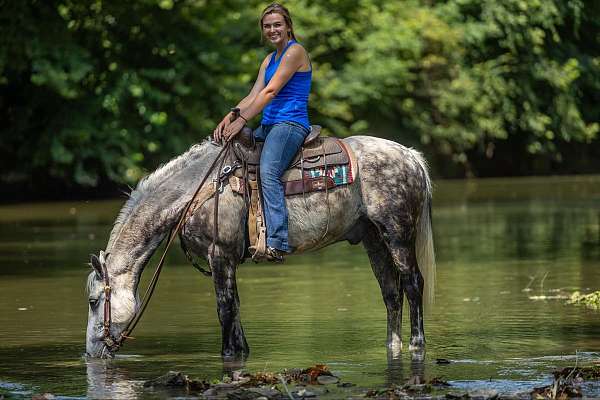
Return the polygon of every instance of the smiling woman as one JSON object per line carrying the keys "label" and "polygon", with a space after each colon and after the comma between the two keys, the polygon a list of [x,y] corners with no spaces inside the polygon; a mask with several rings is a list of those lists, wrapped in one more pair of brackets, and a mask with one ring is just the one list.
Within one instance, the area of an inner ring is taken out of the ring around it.
{"label": "smiling woman", "polygon": [[312,78],[312,67],[307,51],[296,40],[291,16],[287,8],[276,2],[266,7],[261,16],[260,23],[263,38],[276,49],[262,61],[256,81],[250,92],[236,107],[239,111],[237,120],[233,113],[227,114],[213,132],[215,141],[223,140],[228,141],[238,134],[247,122],[262,112],[261,124],[253,133],[257,141],[265,141],[260,162],[260,174],[266,221],[267,241],[266,254],[257,256],[273,261],[283,261],[283,254],[293,251],[288,242],[288,212],[285,204],[283,184],[280,179],[310,131],[310,125],[308,115],[308,102]]}

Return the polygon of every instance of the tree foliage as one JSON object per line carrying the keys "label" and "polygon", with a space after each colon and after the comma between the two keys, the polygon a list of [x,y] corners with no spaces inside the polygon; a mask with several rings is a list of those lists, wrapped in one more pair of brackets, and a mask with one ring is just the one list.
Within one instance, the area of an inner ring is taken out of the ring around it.
{"label": "tree foliage", "polygon": [[[310,118],[338,136],[369,132],[424,149],[442,176],[548,173],[564,171],[585,172],[598,166],[598,104],[600,89],[600,5],[590,0],[466,0],[385,2],[372,0],[333,0],[325,3],[300,0],[288,2],[300,40],[310,52],[314,70]],[[0,18],[0,94],[2,182],[35,184],[48,179],[82,187],[97,187],[105,183],[133,183],[152,168],[209,134],[225,112],[246,94],[255,78],[260,61],[270,50],[261,45],[257,17],[265,4],[256,1],[136,0],[125,3],[112,0],[29,0],[2,2]]]}

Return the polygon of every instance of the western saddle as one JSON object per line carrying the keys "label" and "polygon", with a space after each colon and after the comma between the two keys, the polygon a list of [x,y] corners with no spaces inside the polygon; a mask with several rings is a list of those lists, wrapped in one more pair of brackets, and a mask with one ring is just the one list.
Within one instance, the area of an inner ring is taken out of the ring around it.
{"label": "western saddle", "polygon": [[[317,125],[313,125],[301,148],[282,177],[286,197],[318,191],[327,191],[336,186],[334,179],[326,173],[330,167],[350,164],[350,158],[348,150],[341,140],[331,137],[320,137],[321,127]],[[262,211],[262,200],[260,180],[260,158],[264,142],[255,141],[252,130],[245,126],[233,141],[233,160],[232,165],[239,164],[241,168],[236,168],[229,180],[231,187],[233,191],[245,196],[248,212],[248,239],[251,246],[247,249],[251,254],[253,260],[257,261],[263,257],[266,251],[266,229],[264,217]],[[322,176],[312,177],[306,172],[315,169],[322,169]]]}
{"label": "western saddle", "polygon": [[[214,195],[215,199],[215,219],[214,236],[218,237],[218,197],[227,183],[233,192],[243,196],[247,211],[247,242],[245,258],[250,256],[256,262],[266,258],[266,228],[263,213],[260,179],[260,160],[263,143],[255,140],[252,129],[245,126],[231,142],[231,150],[222,161],[218,178],[194,199],[188,213],[188,218],[201,205]],[[318,191],[325,191],[328,201],[328,191],[338,185],[331,175],[331,169],[338,166],[347,166],[351,176],[347,184],[352,182],[353,165],[351,153],[342,141],[333,137],[320,137],[321,126],[313,125],[301,148],[282,177],[286,197]],[[184,251],[194,266],[204,272],[193,260],[186,248],[182,246]],[[321,171],[313,178],[310,171]],[[234,111],[234,119],[238,117]]]}

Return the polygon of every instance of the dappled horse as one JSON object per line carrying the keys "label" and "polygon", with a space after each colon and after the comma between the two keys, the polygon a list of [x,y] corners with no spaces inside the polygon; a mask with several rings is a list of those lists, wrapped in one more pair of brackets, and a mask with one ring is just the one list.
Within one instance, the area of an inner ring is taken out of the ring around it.
{"label": "dappled horse", "polygon": [[[353,163],[353,183],[285,197],[289,213],[289,241],[295,253],[317,249],[344,240],[354,244],[363,243],[380,286],[387,312],[387,347],[395,352],[402,347],[401,332],[403,298],[405,293],[409,304],[411,328],[410,349],[423,349],[425,344],[423,321],[424,281],[433,290],[435,267],[431,226],[431,184],[425,161],[419,152],[394,142],[374,137],[354,136],[342,140],[343,147],[349,148]],[[86,353],[93,357],[110,357],[119,348],[113,344],[121,335],[140,307],[138,287],[142,271],[159,245],[167,236],[194,195],[196,188],[222,150],[221,146],[206,139],[144,178],[132,192],[116,219],[105,251],[100,251],[100,257],[92,256],[92,271],[88,277],[89,309],[86,344]],[[222,355],[226,358],[244,358],[249,350],[240,318],[240,304],[236,282],[236,268],[248,255],[248,199],[225,181],[218,198],[218,230],[214,229],[215,201],[205,200],[190,212],[181,231],[181,240],[191,253],[208,261],[216,293],[217,311],[222,330]],[[221,172],[217,169],[210,177],[216,179]]]}

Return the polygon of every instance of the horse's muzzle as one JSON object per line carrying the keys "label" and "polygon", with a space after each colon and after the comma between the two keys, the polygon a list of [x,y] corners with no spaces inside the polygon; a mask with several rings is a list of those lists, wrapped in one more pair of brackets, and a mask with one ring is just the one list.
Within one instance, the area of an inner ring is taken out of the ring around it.
{"label": "horse's muzzle", "polygon": [[107,346],[103,340],[99,340],[94,342],[93,344],[86,344],[86,351],[85,355],[90,358],[96,358],[107,359],[114,358],[114,351],[108,346]]}

